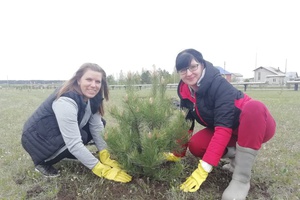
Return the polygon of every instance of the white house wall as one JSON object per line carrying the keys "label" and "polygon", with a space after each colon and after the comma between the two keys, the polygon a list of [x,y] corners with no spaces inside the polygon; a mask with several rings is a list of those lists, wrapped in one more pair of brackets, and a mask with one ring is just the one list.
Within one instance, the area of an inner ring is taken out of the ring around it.
{"label": "white house wall", "polygon": [[[267,81],[266,76],[269,75],[277,75],[273,73],[268,70],[267,70],[263,68],[259,68],[261,69],[257,69],[255,72],[254,77],[254,81],[257,82],[263,82]],[[259,76],[259,72],[260,74],[260,79]]]}
{"label": "white house wall", "polygon": [[[256,82],[266,82],[271,85],[283,85],[285,81],[284,78],[285,77],[276,77],[276,75],[279,75],[270,71],[264,68],[260,68],[256,70],[255,69],[254,80]],[[271,76],[274,75],[274,77],[268,77],[266,76]],[[260,76],[259,74],[260,72]]]}

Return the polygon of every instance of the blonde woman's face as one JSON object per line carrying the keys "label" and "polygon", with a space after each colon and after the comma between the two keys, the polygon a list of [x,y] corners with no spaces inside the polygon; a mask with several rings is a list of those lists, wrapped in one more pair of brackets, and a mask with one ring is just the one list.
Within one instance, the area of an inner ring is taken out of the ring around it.
{"label": "blonde woman's face", "polygon": [[84,100],[86,101],[91,98],[95,97],[99,91],[102,85],[102,73],[98,72],[88,69],[78,82],[79,88],[80,86],[81,91],[84,96]]}

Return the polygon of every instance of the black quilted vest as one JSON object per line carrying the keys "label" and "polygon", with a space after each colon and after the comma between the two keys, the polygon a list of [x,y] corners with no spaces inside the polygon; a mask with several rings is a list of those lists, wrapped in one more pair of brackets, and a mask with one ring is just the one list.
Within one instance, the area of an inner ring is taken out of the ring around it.
{"label": "black quilted vest", "polygon": [[[58,125],[55,115],[52,109],[52,104],[56,97],[56,90],[44,101],[24,124],[22,137],[21,141],[24,148],[30,155],[35,165],[41,164],[45,160],[51,156],[57,151],[65,145],[60,131]],[[72,99],[77,103],[78,107],[78,126],[83,118],[85,112],[86,104],[83,100],[83,96],[75,92],[68,92],[62,95],[63,96],[68,97]],[[94,98],[90,99],[91,110],[93,114],[97,112],[102,102],[102,96],[99,92]]]}

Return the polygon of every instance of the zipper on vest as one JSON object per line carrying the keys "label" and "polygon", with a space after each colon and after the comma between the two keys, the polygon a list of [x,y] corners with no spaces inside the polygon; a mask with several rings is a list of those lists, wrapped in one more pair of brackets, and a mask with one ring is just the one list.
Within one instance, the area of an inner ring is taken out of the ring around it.
{"label": "zipper on vest", "polygon": [[[193,110],[194,113],[195,111],[197,115],[203,124],[207,126],[207,124],[202,118],[198,109],[196,105],[197,101],[197,98],[193,98],[195,99]],[[194,97],[196,97],[196,92],[194,92]]]}

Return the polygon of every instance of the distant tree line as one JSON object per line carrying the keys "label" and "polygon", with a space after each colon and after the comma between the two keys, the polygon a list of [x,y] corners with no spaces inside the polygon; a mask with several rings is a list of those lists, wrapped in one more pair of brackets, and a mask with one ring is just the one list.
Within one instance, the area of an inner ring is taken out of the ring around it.
{"label": "distant tree line", "polygon": [[155,69],[151,71],[149,70],[142,70],[142,72],[141,73],[137,72],[127,72],[126,74],[121,70],[118,76],[119,77],[116,77],[112,75],[108,75],[107,78],[109,85],[123,85],[128,83],[129,82],[132,84],[152,84],[153,79],[152,78],[154,72],[161,80],[163,79],[166,84],[171,83],[176,83],[180,80],[179,76],[175,70],[171,75],[168,71],[160,69]]}
{"label": "distant tree line", "polygon": [[[109,85],[124,85],[130,82],[132,84],[152,84],[153,79],[152,78],[154,73],[162,80],[167,84],[172,83],[178,83],[180,79],[178,74],[175,70],[171,75],[168,71],[160,69],[160,68],[156,70],[154,65],[154,69],[150,71],[151,70],[142,70],[141,73],[137,72],[129,72],[125,73],[121,70],[117,77],[112,75],[107,75],[107,80]],[[23,88],[24,86],[34,88],[50,88],[57,87],[61,85],[66,81],[64,80],[0,80],[0,85],[14,86],[18,87],[22,86]]]}

